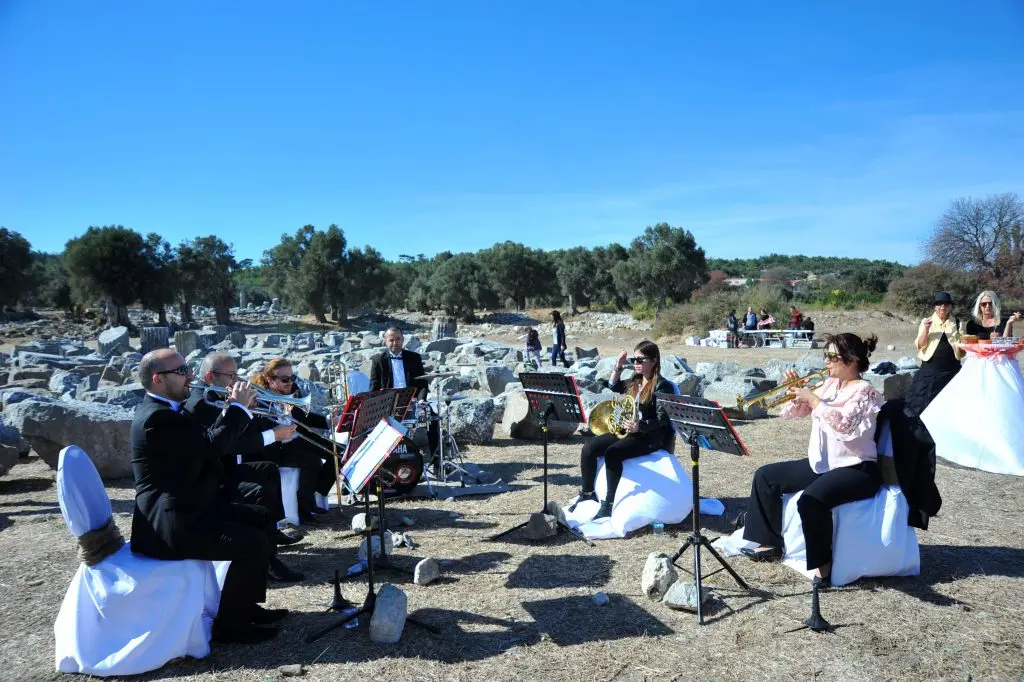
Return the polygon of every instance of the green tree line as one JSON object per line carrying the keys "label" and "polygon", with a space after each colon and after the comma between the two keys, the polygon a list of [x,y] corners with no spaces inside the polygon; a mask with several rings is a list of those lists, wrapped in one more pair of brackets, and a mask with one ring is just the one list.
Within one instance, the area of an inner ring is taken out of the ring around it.
{"label": "green tree line", "polygon": [[[924,246],[928,259],[915,268],[884,260],[772,254],[752,259],[708,259],[690,231],[664,223],[650,226],[628,244],[541,251],[509,240],[472,253],[405,254],[389,262],[373,246],[351,247],[339,225],[320,229],[307,224],[266,250],[258,263],[236,260],[232,246],[213,234],[171,244],[155,233],[144,234],[122,226],[89,227],[85,233],[68,241],[62,254],[37,253],[19,233],[0,227],[0,305],[6,309],[20,305],[55,307],[101,306],[109,323],[130,326],[126,308],[139,303],[165,319],[168,306],[177,305],[185,322],[191,322],[194,305],[212,306],[219,322],[226,325],[241,293],[256,304],[276,297],[291,310],[312,314],[320,321],[344,321],[352,308],[441,311],[468,319],[481,309],[542,307],[628,311],[658,319],[668,306],[711,306],[700,315],[718,317],[720,307],[753,298],[780,306],[789,301],[844,307],[871,301],[909,312],[923,307],[936,289],[948,289],[968,297],[981,286],[997,287],[1011,299],[1024,296],[1024,234],[1021,202],[1012,194],[954,201]],[[733,287],[730,278],[746,279],[746,287]]]}

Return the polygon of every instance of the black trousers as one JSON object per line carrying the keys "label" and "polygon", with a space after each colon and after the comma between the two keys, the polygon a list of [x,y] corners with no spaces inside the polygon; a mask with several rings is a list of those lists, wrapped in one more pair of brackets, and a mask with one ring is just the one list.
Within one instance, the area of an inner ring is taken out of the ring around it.
{"label": "black trousers", "polygon": [[293,441],[265,448],[258,455],[251,458],[271,461],[279,467],[291,467],[299,469],[298,495],[298,506],[301,514],[309,514],[315,507],[315,492],[326,496],[335,484],[335,469],[330,455],[296,437]]}
{"label": "black trousers", "polygon": [[271,521],[275,523],[284,517],[284,511],[281,493],[281,482],[278,464],[268,461],[253,461],[236,465],[235,471],[236,487],[234,501],[243,503],[260,505],[267,508]]}
{"label": "black trousers", "polygon": [[656,438],[648,434],[631,434],[621,439],[612,434],[606,434],[594,437],[585,444],[581,452],[580,463],[582,478],[582,492],[594,492],[594,486],[597,473],[597,460],[601,457],[605,458],[607,488],[606,501],[610,503],[614,501],[616,490],[622,475],[624,460],[645,455],[660,449],[662,445],[663,433],[659,431]]}
{"label": "black trousers", "polygon": [[822,474],[814,473],[806,459],[779,462],[762,466],[755,472],[745,520],[744,539],[765,546],[782,547],[782,495],[804,491],[797,504],[806,544],[807,570],[817,569],[832,561],[833,518],[831,509],[845,503],[873,497],[880,488],[881,478],[876,462],[863,462],[854,466],[840,467]]}
{"label": "black trousers", "polygon": [[183,553],[189,558],[208,560],[231,560],[222,592],[215,627],[231,629],[249,625],[257,603],[266,600],[267,573],[272,549],[265,531],[270,516],[264,506],[230,503],[217,508],[215,517],[194,533]]}

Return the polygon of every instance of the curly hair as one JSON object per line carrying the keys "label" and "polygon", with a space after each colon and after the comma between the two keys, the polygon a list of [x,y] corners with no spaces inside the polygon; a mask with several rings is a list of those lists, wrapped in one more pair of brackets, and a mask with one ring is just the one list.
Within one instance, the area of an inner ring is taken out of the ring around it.
{"label": "curly hair", "polygon": [[273,357],[258,374],[250,382],[263,388],[269,388],[269,383],[270,379],[274,378],[278,370],[284,367],[292,367],[292,363],[284,357]]}

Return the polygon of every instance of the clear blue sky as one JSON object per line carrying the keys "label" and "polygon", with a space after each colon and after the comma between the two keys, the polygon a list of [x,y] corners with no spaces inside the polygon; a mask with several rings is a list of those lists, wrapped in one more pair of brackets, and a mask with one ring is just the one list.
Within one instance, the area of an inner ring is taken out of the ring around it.
{"label": "clear blue sky", "polygon": [[515,1],[316,2],[194,1],[157,2],[0,0],[0,224],[22,233],[40,250],[56,252],[90,225],[122,224],[144,233],[154,230],[173,242],[213,233],[234,245],[238,257],[257,259],[285,233],[307,224],[342,226],[351,245],[371,244],[392,260],[402,253],[476,250],[507,238],[545,249],[629,242],[648,225],[663,221],[690,229],[711,257],[749,257],[773,252],[920,260],[920,242],[954,197],[1024,189],[1024,1],[1014,0],[733,2]]}

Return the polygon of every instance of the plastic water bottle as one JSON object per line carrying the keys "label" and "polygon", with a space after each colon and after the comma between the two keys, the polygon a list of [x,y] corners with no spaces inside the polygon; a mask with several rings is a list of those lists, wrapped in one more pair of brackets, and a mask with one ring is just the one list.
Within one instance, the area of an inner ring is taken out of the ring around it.
{"label": "plastic water bottle", "polygon": [[653,535],[658,536],[663,536],[665,533],[665,528],[664,523],[658,522],[653,523]]}

